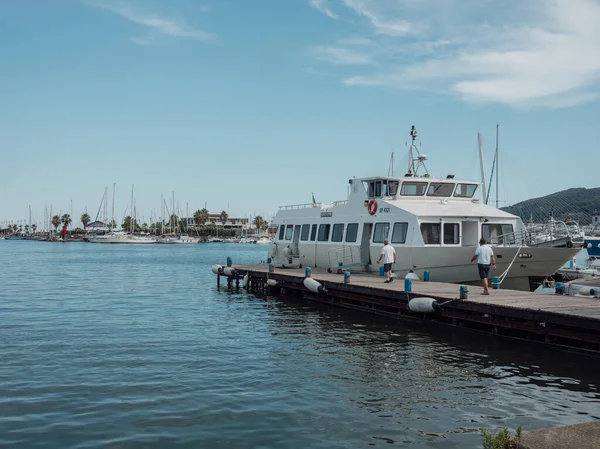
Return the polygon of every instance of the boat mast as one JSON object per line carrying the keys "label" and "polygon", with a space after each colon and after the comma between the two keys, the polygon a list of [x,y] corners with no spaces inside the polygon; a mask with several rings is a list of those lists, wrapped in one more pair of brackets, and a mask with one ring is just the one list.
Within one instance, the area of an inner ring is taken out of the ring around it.
{"label": "boat mast", "polygon": [[113,189],[112,208],[112,215],[111,222],[109,228],[110,231],[113,231],[113,224],[115,221],[114,213],[115,207],[115,199],[116,183],[113,183]]}
{"label": "boat mast", "polygon": [[161,194],[161,235],[164,235],[164,197],[162,193]]}
{"label": "boat mast", "polygon": [[496,208],[500,207],[499,206],[498,194],[499,164],[499,153],[498,149],[499,133],[499,124],[497,124],[496,133],[496,149],[495,153],[496,163]]}
{"label": "boat mast", "polygon": [[481,173],[482,184],[482,188],[483,200],[485,204],[487,204],[486,181],[484,165],[483,153],[482,144],[482,137],[480,133],[479,132],[477,133],[479,153]]}
{"label": "boat mast", "polygon": [[31,232],[31,205],[29,205],[29,223],[28,234],[30,230]]}
{"label": "boat mast", "polygon": [[134,185],[132,185],[131,198],[131,202],[130,221],[130,231],[133,235],[133,210],[134,204],[133,206]]}

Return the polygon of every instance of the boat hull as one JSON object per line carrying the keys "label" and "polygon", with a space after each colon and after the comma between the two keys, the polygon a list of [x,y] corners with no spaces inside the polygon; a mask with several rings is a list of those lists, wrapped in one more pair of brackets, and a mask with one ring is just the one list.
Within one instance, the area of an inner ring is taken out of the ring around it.
{"label": "boat hull", "polygon": [[[501,288],[520,290],[534,290],[548,277],[552,275],[579,252],[581,248],[499,247],[493,247],[497,260],[497,269],[490,272],[490,278],[498,276],[509,269]],[[393,271],[402,277],[412,269],[423,280],[425,270],[429,271],[431,281],[467,284],[480,284],[476,263],[470,262],[476,247],[408,247],[396,246],[397,262],[393,266]],[[276,266],[309,266],[336,269],[347,269],[354,272],[380,272],[380,266],[377,262],[382,246],[370,246],[369,260],[361,260],[360,246],[347,245],[345,253],[352,256],[337,259],[331,257],[332,252],[339,251],[339,247],[332,245],[313,245],[299,245],[299,256],[293,258],[292,263],[283,255],[283,251],[276,244],[272,244],[269,252]]]}

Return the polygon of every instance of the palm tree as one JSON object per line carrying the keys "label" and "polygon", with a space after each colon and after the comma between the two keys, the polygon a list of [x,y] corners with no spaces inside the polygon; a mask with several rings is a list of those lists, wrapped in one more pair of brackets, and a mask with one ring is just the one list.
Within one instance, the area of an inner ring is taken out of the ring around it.
{"label": "palm tree", "polygon": [[83,213],[80,219],[84,227],[84,229],[87,229],[87,225],[89,224],[91,218],[87,213]]}
{"label": "palm tree", "polygon": [[32,231],[35,233],[37,229],[37,225],[35,224],[33,224],[32,227]]}
{"label": "palm tree", "polygon": [[229,216],[228,216],[227,212],[223,210],[220,214],[220,216],[223,226],[225,226],[225,222],[226,223]]}
{"label": "palm tree", "polygon": [[265,220],[264,219],[261,226],[261,230],[264,231],[266,231],[268,229],[269,223]]}
{"label": "palm tree", "polygon": [[201,225],[205,224],[208,219],[209,214],[207,209],[203,208],[204,209],[198,210],[192,215],[196,224],[197,225]]}
{"label": "palm tree", "polygon": [[61,218],[60,219],[61,223],[67,227],[71,224],[72,220],[69,214],[63,214]]}
{"label": "palm tree", "polygon": [[25,231],[28,235],[29,231],[29,226],[27,223],[25,226]]}
{"label": "palm tree", "polygon": [[130,231],[131,230],[132,218],[131,216],[126,216],[123,221],[121,228],[126,231]]}
{"label": "palm tree", "polygon": [[253,222],[256,229],[259,231],[262,229],[264,219],[263,221],[263,219],[261,215],[255,217]]}
{"label": "palm tree", "polygon": [[13,224],[12,227],[13,231],[16,232],[17,232],[18,228],[19,227],[15,224]]}
{"label": "palm tree", "polygon": [[52,217],[51,222],[55,229],[56,231],[57,229],[61,223],[61,217],[58,215],[56,215]]}

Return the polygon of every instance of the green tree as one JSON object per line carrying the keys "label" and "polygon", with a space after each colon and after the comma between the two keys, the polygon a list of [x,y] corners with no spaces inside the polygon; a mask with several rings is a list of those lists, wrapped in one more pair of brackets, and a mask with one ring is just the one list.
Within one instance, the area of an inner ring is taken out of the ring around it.
{"label": "green tree", "polygon": [[35,233],[37,229],[37,225],[35,224],[33,224],[32,227],[32,231]]}
{"label": "green tree", "polygon": [[223,226],[224,226],[227,221],[228,217],[229,217],[227,212],[223,210],[220,214],[220,216]]}
{"label": "green tree", "polygon": [[207,221],[209,217],[209,211],[205,208],[196,211],[193,216],[194,220],[197,225],[204,225]]}
{"label": "green tree", "polygon": [[262,229],[263,223],[264,221],[261,215],[255,217],[253,223],[255,227],[258,231]]}
{"label": "green tree", "polygon": [[88,225],[91,219],[89,215],[87,213],[83,213],[85,214],[82,214],[80,219],[84,227],[84,229],[87,229],[87,225]]}
{"label": "green tree", "polygon": [[29,226],[27,223],[25,226],[25,232],[28,233],[29,233]]}
{"label": "green tree", "polygon": [[177,228],[179,224],[179,219],[176,214],[172,214],[169,219],[169,228],[170,228],[172,232],[176,232]]}
{"label": "green tree", "polygon": [[61,223],[61,217],[58,215],[56,215],[52,217],[51,222],[55,229],[56,230],[57,230]]}
{"label": "green tree", "polygon": [[12,225],[12,230],[15,232],[17,232],[18,228],[19,227],[15,224]]}
{"label": "green tree", "polygon": [[61,223],[66,226],[68,227],[71,224],[72,220],[69,214],[63,214],[61,218]]}
{"label": "green tree", "polygon": [[117,224],[116,220],[112,219],[110,223],[109,222],[109,227],[112,231],[113,230],[117,228]]}
{"label": "green tree", "polygon": [[130,216],[126,216],[123,221],[121,228],[126,231],[130,231],[131,229],[132,221],[132,217]]}

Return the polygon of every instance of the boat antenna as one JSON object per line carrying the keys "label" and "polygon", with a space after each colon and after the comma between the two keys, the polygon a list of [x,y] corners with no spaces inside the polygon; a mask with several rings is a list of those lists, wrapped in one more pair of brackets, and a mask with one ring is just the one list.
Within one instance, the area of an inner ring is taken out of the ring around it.
{"label": "boat antenna", "polygon": [[498,145],[499,141],[499,124],[497,124],[496,131],[496,150],[495,154],[496,164],[496,208],[500,207],[499,206],[498,196],[498,192],[499,186],[498,188],[499,170],[499,157],[498,159],[499,153]]}
{"label": "boat antenna", "polygon": [[427,175],[429,174],[427,169],[425,165],[425,161],[427,160],[427,156],[421,153],[415,143],[418,133],[414,125],[412,124],[410,134],[412,141],[409,150],[409,158],[408,171],[407,176],[418,176],[418,171],[421,166]]}

